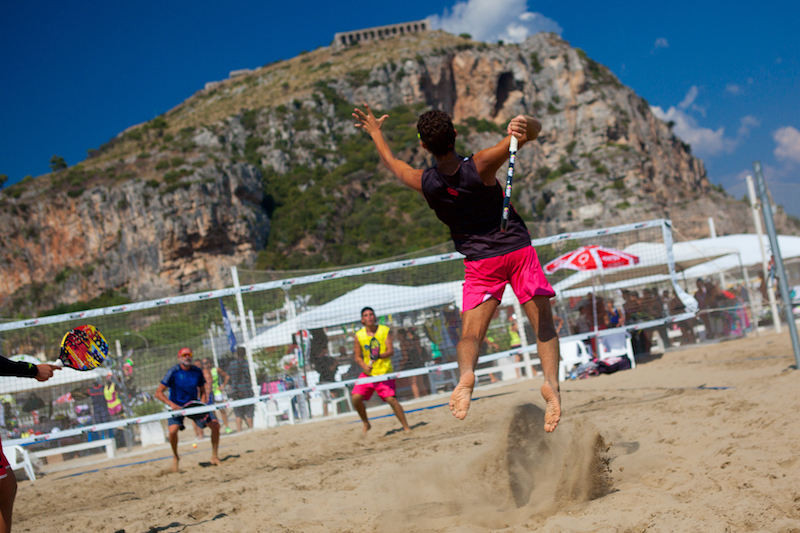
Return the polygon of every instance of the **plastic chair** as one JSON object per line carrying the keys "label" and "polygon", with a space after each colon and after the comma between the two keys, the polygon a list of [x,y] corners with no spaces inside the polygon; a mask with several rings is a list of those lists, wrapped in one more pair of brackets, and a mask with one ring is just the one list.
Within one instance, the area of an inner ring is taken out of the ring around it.
{"label": "plastic chair", "polygon": [[13,445],[11,446],[6,446],[3,448],[12,470],[16,470],[23,468],[30,480],[35,482],[35,475],[33,466],[29,454],[26,449],[20,446]]}
{"label": "plastic chair", "polygon": [[346,386],[341,389],[345,392],[341,397],[335,398],[331,397],[328,402],[329,406],[329,412],[332,412],[334,415],[338,413],[338,405],[342,402],[346,402],[349,412],[353,412],[354,408],[352,402],[349,387]]}
{"label": "plastic chair", "polygon": [[580,364],[591,362],[591,356],[583,341],[582,340],[561,342],[559,347],[561,360],[559,364],[559,381],[565,381],[567,373]]}
{"label": "plastic chair", "polygon": [[603,360],[612,357],[627,357],[630,361],[632,370],[636,367],[635,358],[631,340],[631,335],[626,331],[618,333],[604,336],[599,338],[599,352],[598,359]]}
{"label": "plastic chair", "polygon": [[458,382],[454,370],[442,370],[438,369],[430,372],[428,375],[431,393],[434,394],[438,393],[440,388],[444,390],[451,390],[457,386]]}

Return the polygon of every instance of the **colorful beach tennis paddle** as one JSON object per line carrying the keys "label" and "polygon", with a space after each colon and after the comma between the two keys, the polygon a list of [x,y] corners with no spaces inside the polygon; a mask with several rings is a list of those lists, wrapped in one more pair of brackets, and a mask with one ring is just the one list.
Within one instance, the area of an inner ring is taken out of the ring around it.
{"label": "colorful beach tennis paddle", "polygon": [[380,357],[380,350],[381,346],[380,341],[376,338],[372,337],[369,347],[370,351],[370,357],[372,361],[377,361]]}
{"label": "colorful beach tennis paddle", "polygon": [[92,325],[83,325],[75,328],[66,333],[62,340],[60,348],[59,361],[61,365],[81,371],[88,371],[101,366],[108,356],[109,348],[104,336]]}

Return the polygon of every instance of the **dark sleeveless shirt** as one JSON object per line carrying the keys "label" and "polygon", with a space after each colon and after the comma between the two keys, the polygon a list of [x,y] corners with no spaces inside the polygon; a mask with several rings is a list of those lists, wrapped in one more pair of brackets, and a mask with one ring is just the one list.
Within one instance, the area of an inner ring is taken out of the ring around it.
{"label": "dark sleeveless shirt", "polygon": [[471,156],[462,158],[460,167],[453,176],[442,175],[435,166],[424,170],[421,182],[423,195],[440,220],[448,226],[457,251],[463,254],[471,261],[502,255],[525,247],[531,244],[530,234],[521,218],[511,206],[507,232],[500,230],[504,195],[502,186],[497,182],[491,186],[484,185]]}

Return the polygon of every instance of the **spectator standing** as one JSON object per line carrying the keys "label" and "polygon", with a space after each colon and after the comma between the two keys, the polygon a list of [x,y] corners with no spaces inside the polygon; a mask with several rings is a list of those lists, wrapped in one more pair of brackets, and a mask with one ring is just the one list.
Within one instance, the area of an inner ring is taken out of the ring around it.
{"label": "spectator standing", "polygon": [[[210,390],[208,404],[223,403],[227,399],[224,392],[227,388],[229,381],[229,376],[223,369],[214,366],[210,358],[203,358],[203,364],[204,376],[208,381]],[[225,433],[229,434],[233,431],[229,428],[227,409],[223,406],[218,410],[222,419]]]}
{"label": "spectator standing", "polygon": [[110,419],[115,420],[122,411],[122,403],[117,393],[113,373],[109,372],[106,377],[106,383],[103,389],[103,394],[107,405],[107,409]]}
{"label": "spectator standing", "polygon": [[[318,353],[312,355],[311,360],[313,367],[320,375],[319,383],[334,383],[338,368],[338,364],[336,360],[328,354],[327,345]],[[333,390],[323,390],[321,393],[323,397],[323,416],[328,416],[328,403],[333,397]]]}
{"label": "spectator standing", "polygon": [[[249,365],[246,359],[246,349],[240,346],[236,350],[236,358],[228,365],[228,374],[230,378],[230,386],[231,396],[233,400],[239,400],[253,397],[253,392],[251,382]],[[234,407],[234,413],[238,432],[242,432],[242,424],[244,420],[251,429],[253,426],[254,404],[245,405]]]}
{"label": "spectator standing", "polygon": [[[428,359],[426,351],[422,346],[418,337],[412,328],[407,329],[400,329],[398,331],[403,359],[403,370],[410,370],[423,367]],[[414,398],[418,398],[427,393],[424,389],[424,381],[421,375],[409,376],[409,382]]]}

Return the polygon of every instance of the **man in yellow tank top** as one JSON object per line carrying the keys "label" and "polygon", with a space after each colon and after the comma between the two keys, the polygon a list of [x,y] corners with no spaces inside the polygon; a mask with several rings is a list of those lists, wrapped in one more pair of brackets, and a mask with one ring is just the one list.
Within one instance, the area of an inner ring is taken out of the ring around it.
{"label": "man in yellow tank top", "polygon": [[[364,327],[356,332],[354,344],[354,354],[355,362],[361,367],[362,371],[359,378],[382,375],[394,372],[391,360],[394,353],[391,331],[387,326],[377,324],[377,320],[373,308],[365,307],[361,312],[361,322]],[[410,431],[403,408],[395,397],[396,386],[394,378],[380,382],[354,385],[352,401],[363,423],[363,431],[365,435],[371,427],[368,419],[364,402],[370,399],[374,391],[378,396],[392,407],[394,413],[402,425],[405,431]]]}

